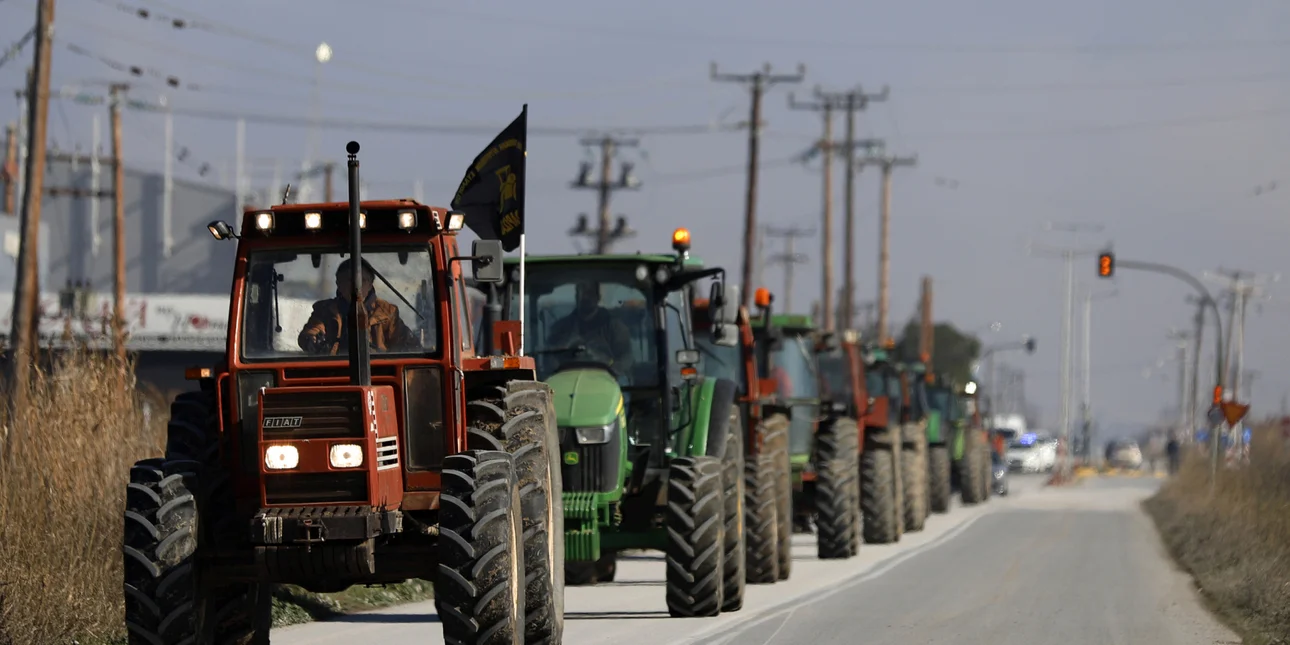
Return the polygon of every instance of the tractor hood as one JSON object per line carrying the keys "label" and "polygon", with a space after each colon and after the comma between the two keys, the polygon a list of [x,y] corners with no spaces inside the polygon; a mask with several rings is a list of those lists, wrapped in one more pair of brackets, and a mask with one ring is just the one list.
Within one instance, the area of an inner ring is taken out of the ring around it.
{"label": "tractor hood", "polygon": [[577,368],[558,372],[546,380],[552,389],[558,427],[593,427],[611,425],[623,409],[623,394],[615,378],[605,370],[593,368]]}

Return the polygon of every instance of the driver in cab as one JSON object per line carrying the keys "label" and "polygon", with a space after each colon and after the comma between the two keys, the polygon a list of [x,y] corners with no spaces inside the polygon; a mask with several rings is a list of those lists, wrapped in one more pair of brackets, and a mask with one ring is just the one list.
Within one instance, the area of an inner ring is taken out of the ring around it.
{"label": "driver in cab", "polygon": [[[349,296],[353,293],[352,278],[352,259],[348,259],[340,264],[336,273],[337,297],[315,302],[309,319],[299,335],[298,344],[307,353],[314,354],[337,355],[348,347],[348,320],[350,304]],[[402,320],[395,305],[376,297],[373,284],[374,270],[366,261],[362,261],[362,280],[361,291],[368,314],[368,337],[370,346],[379,352],[420,349],[420,342],[416,335]]]}
{"label": "driver in cab", "polygon": [[582,346],[598,360],[602,360],[621,375],[631,363],[631,340],[629,331],[625,324],[611,316],[607,310],[599,305],[600,298],[599,285],[593,282],[581,282],[576,285],[576,301],[574,311],[554,323],[548,335],[548,346],[554,348],[574,348]]}

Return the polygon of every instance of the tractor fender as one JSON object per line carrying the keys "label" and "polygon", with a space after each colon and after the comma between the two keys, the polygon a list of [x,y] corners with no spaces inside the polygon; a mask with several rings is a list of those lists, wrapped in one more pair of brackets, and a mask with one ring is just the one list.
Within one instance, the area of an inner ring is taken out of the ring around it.
{"label": "tractor fender", "polygon": [[736,405],[737,386],[732,380],[708,378],[697,389],[688,455],[706,455],[724,458],[727,432],[739,430],[729,427],[731,407]]}

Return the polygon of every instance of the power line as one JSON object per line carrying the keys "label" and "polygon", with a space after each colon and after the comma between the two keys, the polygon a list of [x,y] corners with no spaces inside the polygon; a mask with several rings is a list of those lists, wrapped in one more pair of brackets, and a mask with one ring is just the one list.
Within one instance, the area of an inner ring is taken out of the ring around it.
{"label": "power line", "polygon": [[[177,116],[223,121],[244,121],[248,123],[301,127],[317,126],[353,130],[392,131],[411,133],[479,135],[496,132],[495,125],[404,123],[389,121],[370,121],[339,118],[312,120],[307,117],[233,112],[234,111],[170,107],[170,111]],[[611,133],[624,136],[678,136],[729,133],[743,130],[743,124],[690,124],[685,125],[633,126],[530,126],[528,134],[532,136],[555,136],[564,137],[584,135],[588,133]],[[103,95],[74,91],[51,91],[51,99],[71,100],[88,105],[101,105],[108,101]],[[168,109],[153,103],[137,100],[129,100],[124,104],[127,109],[144,112],[163,113]],[[20,90],[14,93],[20,96],[26,94]]]}
{"label": "power line", "polygon": [[748,37],[689,30],[641,30],[602,25],[564,23],[499,14],[484,14],[440,5],[435,8],[436,14],[487,22],[491,25],[506,23],[525,26],[592,34],[604,37],[645,39],[656,43],[665,40],[707,48],[719,44],[793,47],[799,49],[861,51],[917,51],[927,53],[966,54],[1033,54],[1038,53],[1093,54],[1143,52],[1241,50],[1290,47],[1290,39],[1207,41],[1141,42],[1101,43],[1094,45],[1056,45],[1049,43],[1015,43],[1011,44],[882,42],[869,38],[841,41]]}
{"label": "power line", "polygon": [[36,32],[36,28],[34,27],[23,36],[0,54],[0,67],[2,67],[8,62],[19,55],[27,43],[34,39]]}

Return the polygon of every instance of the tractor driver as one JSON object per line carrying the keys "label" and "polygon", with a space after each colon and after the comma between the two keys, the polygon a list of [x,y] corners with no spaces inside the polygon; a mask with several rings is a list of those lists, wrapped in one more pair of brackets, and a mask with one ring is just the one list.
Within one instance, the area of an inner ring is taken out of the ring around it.
{"label": "tractor driver", "polygon": [[[337,297],[315,302],[309,319],[300,333],[297,344],[308,353],[336,355],[348,347],[348,319],[350,308],[349,296],[353,293],[352,276],[352,259],[346,259],[338,268],[336,276]],[[401,319],[397,307],[386,301],[376,297],[373,284],[374,270],[366,261],[362,261],[362,280],[361,291],[368,314],[368,336],[370,346],[378,352],[420,349],[420,342],[416,335]]]}
{"label": "tractor driver", "polygon": [[583,281],[576,284],[576,298],[574,310],[568,315],[553,324],[547,338],[547,346],[553,349],[571,348],[582,345],[599,360],[603,361],[621,375],[627,375],[632,362],[630,333],[626,325],[612,316],[607,310],[599,305],[600,297],[599,285],[595,282]]}

